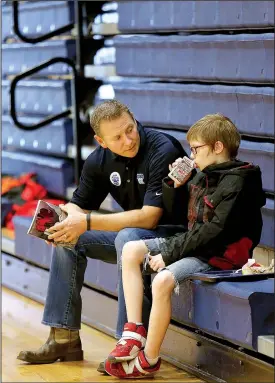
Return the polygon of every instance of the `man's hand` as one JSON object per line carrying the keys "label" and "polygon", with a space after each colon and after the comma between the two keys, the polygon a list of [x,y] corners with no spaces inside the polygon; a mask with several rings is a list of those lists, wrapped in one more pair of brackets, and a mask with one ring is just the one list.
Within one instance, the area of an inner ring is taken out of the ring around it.
{"label": "man's hand", "polygon": [[152,269],[157,272],[158,272],[163,268],[165,267],[165,263],[164,262],[161,254],[158,254],[154,256],[149,255],[149,260],[150,258],[149,264],[151,268]]}
{"label": "man's hand", "polygon": [[58,246],[58,242],[66,242],[64,243],[73,242],[77,242],[80,235],[84,233],[87,229],[86,214],[81,212],[73,211],[69,212],[66,206],[60,204],[60,208],[68,214],[67,218],[63,221],[54,225],[47,230],[52,234],[48,236],[48,239],[52,239]]}

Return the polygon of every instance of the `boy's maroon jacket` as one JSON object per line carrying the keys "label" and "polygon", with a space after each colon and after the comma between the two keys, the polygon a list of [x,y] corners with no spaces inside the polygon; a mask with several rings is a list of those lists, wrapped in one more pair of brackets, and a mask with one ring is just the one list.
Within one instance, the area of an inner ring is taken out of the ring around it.
{"label": "boy's maroon jacket", "polygon": [[[203,171],[198,173],[188,184],[189,195],[188,208],[188,231],[166,239],[162,245],[161,252],[164,262],[168,265],[184,257],[196,257],[219,269],[232,269],[242,267],[251,256],[254,248],[259,243],[262,229],[262,222],[261,207],[265,205],[266,198],[262,187],[261,172],[259,166],[235,160],[220,164],[207,166]],[[181,193],[185,193],[186,186],[175,189],[167,177],[163,181],[163,196],[166,209],[175,210],[172,201],[179,201]]]}

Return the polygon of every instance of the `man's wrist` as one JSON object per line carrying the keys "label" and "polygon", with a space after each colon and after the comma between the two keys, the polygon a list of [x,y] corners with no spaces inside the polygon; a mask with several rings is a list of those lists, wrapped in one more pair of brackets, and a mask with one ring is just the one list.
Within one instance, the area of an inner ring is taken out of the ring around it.
{"label": "man's wrist", "polygon": [[90,231],[91,229],[91,213],[87,213],[86,216],[87,231]]}

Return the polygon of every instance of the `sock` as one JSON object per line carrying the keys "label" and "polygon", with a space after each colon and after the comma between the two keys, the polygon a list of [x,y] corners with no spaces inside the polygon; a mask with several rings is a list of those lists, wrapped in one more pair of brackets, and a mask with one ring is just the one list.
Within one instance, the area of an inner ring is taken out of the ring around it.
{"label": "sock", "polygon": [[139,326],[143,326],[143,323],[139,322],[135,322],[136,325]]}
{"label": "sock", "polygon": [[152,366],[156,365],[159,359],[159,357],[155,358],[148,358],[146,354],[144,352],[146,359],[150,365],[151,366]]}

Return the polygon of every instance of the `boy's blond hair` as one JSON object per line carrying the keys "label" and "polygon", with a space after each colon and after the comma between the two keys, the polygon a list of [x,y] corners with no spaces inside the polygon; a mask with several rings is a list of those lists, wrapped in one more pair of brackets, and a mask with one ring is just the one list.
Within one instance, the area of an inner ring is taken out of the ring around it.
{"label": "boy's blond hair", "polygon": [[236,158],[241,140],[241,136],[236,127],[230,119],[226,117],[221,114],[217,113],[218,114],[210,114],[205,116],[192,125],[187,134],[187,142],[198,140],[210,145],[213,149],[216,141],[221,141],[224,145],[227,150],[230,157],[232,159]]}
{"label": "boy's blond hair", "polygon": [[100,123],[103,121],[111,121],[116,119],[120,117],[125,112],[129,114],[135,122],[135,120],[134,115],[126,105],[117,100],[113,99],[114,100],[109,100],[100,104],[96,106],[90,118],[90,124],[96,135],[100,136]]}

